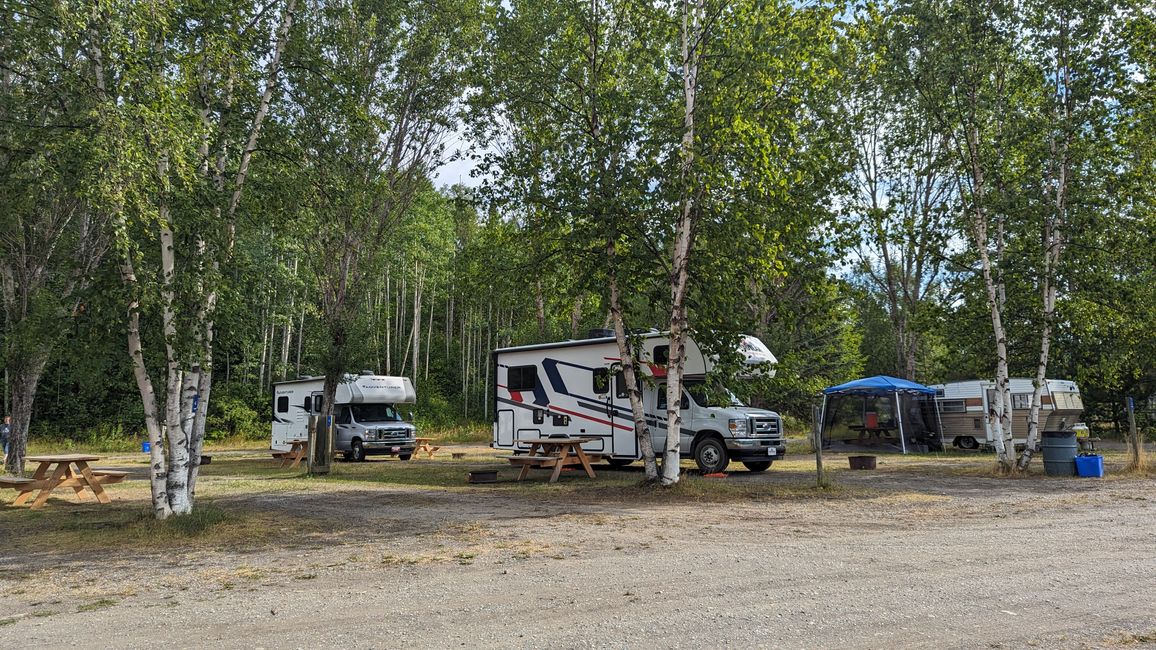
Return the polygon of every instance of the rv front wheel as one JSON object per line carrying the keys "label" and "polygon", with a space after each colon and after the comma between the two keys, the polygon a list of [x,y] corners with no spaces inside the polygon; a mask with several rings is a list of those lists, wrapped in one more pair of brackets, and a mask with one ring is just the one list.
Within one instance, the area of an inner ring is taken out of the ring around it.
{"label": "rv front wheel", "polygon": [[973,437],[969,436],[957,437],[955,443],[959,448],[967,450],[973,450],[979,447],[977,440]]}
{"label": "rv front wheel", "polygon": [[713,437],[708,437],[701,440],[695,447],[694,454],[695,461],[702,474],[710,474],[723,471],[729,463],[726,449],[721,440]]}
{"label": "rv front wheel", "polygon": [[350,460],[357,462],[365,461],[366,457],[365,451],[361,440],[356,439],[352,441],[351,448]]}
{"label": "rv front wheel", "polygon": [[763,472],[770,468],[772,461],[745,461],[742,463],[750,472]]}

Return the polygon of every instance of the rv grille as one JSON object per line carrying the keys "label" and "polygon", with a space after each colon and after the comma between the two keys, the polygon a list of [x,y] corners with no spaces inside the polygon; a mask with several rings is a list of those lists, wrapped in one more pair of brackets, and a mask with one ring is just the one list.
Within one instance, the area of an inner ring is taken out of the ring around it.
{"label": "rv grille", "polygon": [[408,430],[404,429],[378,429],[376,432],[376,440],[395,440],[400,441],[408,439]]}
{"label": "rv grille", "polygon": [[781,438],[781,430],[780,421],[776,418],[752,418],[752,435],[755,437]]}

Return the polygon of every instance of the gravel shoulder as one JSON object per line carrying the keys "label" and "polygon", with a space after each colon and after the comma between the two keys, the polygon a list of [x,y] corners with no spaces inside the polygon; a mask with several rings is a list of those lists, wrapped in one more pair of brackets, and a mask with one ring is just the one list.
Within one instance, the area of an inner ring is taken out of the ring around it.
{"label": "gravel shoulder", "polygon": [[[219,498],[218,506],[274,513],[288,522],[309,519],[317,532],[282,545],[274,538],[250,549],[188,548],[176,553],[61,554],[0,551],[0,647],[49,647],[77,642],[96,648],[270,647],[717,647],[834,648],[1117,647],[1156,641],[1156,480],[1015,480],[885,471],[839,474],[840,483],[867,496],[834,499],[775,497],[717,502],[631,499],[526,498],[518,493],[381,487],[299,492],[274,491]],[[731,481],[788,481],[774,470],[763,475],[733,474]]]}

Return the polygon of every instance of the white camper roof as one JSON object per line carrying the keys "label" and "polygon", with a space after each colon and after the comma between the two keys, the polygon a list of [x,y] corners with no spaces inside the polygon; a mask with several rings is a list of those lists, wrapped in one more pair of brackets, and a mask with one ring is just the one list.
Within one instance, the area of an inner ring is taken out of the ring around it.
{"label": "white camper roof", "polygon": [[[412,403],[416,402],[416,392],[409,377],[386,376],[370,374],[353,375],[348,373],[342,382],[338,384],[335,396],[335,404],[387,403],[391,404]],[[275,386],[298,384],[323,384],[325,377],[305,377],[300,379],[274,383]]]}

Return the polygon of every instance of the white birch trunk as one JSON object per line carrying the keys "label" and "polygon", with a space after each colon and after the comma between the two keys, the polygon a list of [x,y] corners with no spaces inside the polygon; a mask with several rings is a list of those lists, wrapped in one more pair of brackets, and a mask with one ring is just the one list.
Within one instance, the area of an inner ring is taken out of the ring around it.
{"label": "white birch trunk", "polygon": [[681,183],[680,214],[676,228],[670,280],[671,290],[671,302],[669,361],[667,368],[667,432],[662,471],[662,483],[667,487],[679,481],[681,445],[681,415],[682,377],[687,326],[686,294],[689,276],[688,272],[694,224],[697,211],[692,173],[694,161],[695,131],[695,110],[699,61],[698,45],[701,34],[701,6],[698,0],[682,0],[681,48],[684,113],[683,133],[680,148],[680,171]]}
{"label": "white birch trunk", "polygon": [[650,429],[646,422],[640,378],[634,356],[627,339],[622,313],[616,273],[615,269],[616,247],[614,240],[610,239],[607,246],[607,254],[611,267],[609,281],[610,309],[622,366],[623,377],[628,389],[635,435],[643,458],[646,481],[658,481],[658,468]]}

